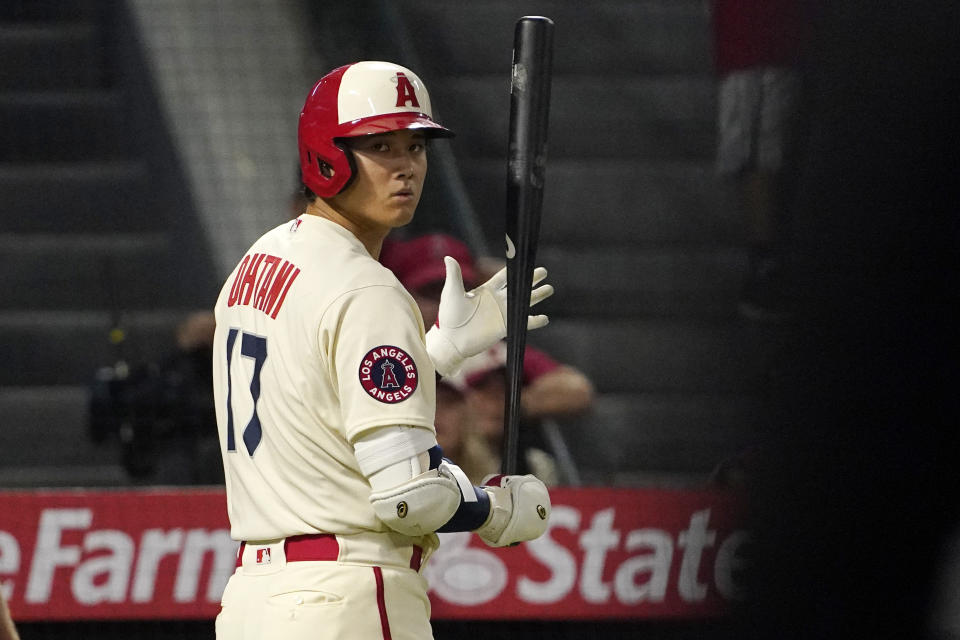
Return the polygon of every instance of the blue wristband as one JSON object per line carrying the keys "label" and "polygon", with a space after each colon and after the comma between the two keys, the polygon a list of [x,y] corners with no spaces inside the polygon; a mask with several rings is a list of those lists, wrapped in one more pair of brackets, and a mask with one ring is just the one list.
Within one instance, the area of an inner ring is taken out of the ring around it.
{"label": "blue wristband", "polygon": [[490,514],[490,502],[488,494],[481,488],[474,486],[473,490],[477,498],[477,502],[465,502],[461,495],[461,501],[458,509],[450,520],[440,528],[437,532],[448,532],[471,531],[475,530],[484,524]]}

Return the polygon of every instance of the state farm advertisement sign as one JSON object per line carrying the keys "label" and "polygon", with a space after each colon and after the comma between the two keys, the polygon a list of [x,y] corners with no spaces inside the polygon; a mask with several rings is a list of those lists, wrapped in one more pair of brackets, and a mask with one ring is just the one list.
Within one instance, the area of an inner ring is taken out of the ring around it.
{"label": "state farm advertisement sign", "polygon": [[442,534],[443,543],[426,568],[436,618],[509,618],[566,619],[694,617],[720,614],[726,602],[742,596],[741,578],[747,553],[748,534],[736,527],[738,511],[730,496],[706,492],[594,489],[551,489],[553,512],[547,534],[535,541],[511,548],[490,549],[474,534]]}
{"label": "state farm advertisement sign", "polygon": [[16,620],[207,618],[215,616],[224,585],[235,567],[237,544],[229,536],[223,491],[178,491],[16,492],[0,494],[0,583]]}
{"label": "state farm advertisement sign", "polygon": [[[537,541],[505,549],[491,549],[472,534],[443,534],[441,547],[424,570],[430,583],[434,619],[572,619],[694,617],[715,615],[740,595],[739,579],[747,556],[748,534],[737,527],[738,509],[730,496],[713,492],[599,489],[555,489],[551,491],[554,509],[549,532]],[[219,597],[234,568],[237,543],[229,538],[223,492],[215,489],[124,491],[21,491],[0,493],[0,585],[16,620],[137,619],[212,619],[219,610]]]}

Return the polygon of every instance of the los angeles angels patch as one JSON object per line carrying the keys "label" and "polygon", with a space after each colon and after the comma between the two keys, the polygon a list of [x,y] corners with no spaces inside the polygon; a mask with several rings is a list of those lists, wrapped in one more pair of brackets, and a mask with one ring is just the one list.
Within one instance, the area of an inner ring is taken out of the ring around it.
{"label": "los angeles angels patch", "polygon": [[410,397],[417,388],[418,380],[417,368],[412,357],[400,348],[394,346],[382,345],[371,350],[363,357],[359,369],[359,380],[365,391],[373,398],[381,402],[392,404],[400,402]]}

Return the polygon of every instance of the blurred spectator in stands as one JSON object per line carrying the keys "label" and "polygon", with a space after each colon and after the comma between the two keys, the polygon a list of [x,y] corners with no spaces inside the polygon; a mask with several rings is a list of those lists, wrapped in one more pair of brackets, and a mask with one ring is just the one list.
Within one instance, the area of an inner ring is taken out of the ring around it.
{"label": "blurred spectator in stands", "polygon": [[801,79],[798,66],[811,11],[805,6],[813,0],[712,0],[712,21],[714,33],[714,60],[718,80],[718,132],[717,167],[719,174],[734,184],[738,205],[745,219],[748,260],[739,307],[742,315],[753,320],[781,319],[790,313],[787,211],[789,179],[793,174],[801,105]]}
{"label": "blurred spectator in stands", "polygon": [[438,380],[435,422],[438,443],[442,449],[444,456],[456,461],[473,483],[480,484],[485,476],[499,472],[498,455],[476,429],[467,400],[468,389],[460,378],[451,377]]}
{"label": "blurred spectator in stands", "polygon": [[[492,465],[495,472],[499,470],[504,431],[504,407],[506,392],[506,344],[501,342],[485,352],[467,359],[462,368],[453,378],[454,382],[465,389],[466,403],[472,429],[481,437],[494,458]],[[536,362],[542,352],[535,352],[533,356],[535,363],[531,366],[527,366],[525,353],[525,368],[521,401],[523,417],[518,436],[520,458],[517,464],[522,473],[532,473],[550,487],[560,483],[560,473],[555,460],[544,448],[536,424],[523,408],[528,404],[527,396],[538,379]],[[536,404],[535,389],[532,403]]]}
{"label": "blurred spectator in stands", "polygon": [[118,436],[121,446],[121,462],[131,478],[140,484],[219,484],[223,483],[222,466],[216,434],[209,428],[215,421],[210,363],[212,359],[212,341],[215,322],[212,312],[198,311],[187,315],[176,328],[175,347],[161,361],[133,365],[123,377],[115,377],[106,384],[95,382],[90,417],[90,431],[95,442]]}
{"label": "blurred spectator in stands", "polygon": [[[519,473],[533,472],[539,466],[542,473],[549,473],[552,477],[540,477],[545,483],[556,482],[556,467],[545,452],[547,447],[543,444],[539,421],[548,418],[559,418],[581,414],[592,405],[594,394],[592,383],[581,371],[571,365],[560,363],[542,351],[528,345],[524,354],[523,391],[521,395],[521,413]],[[434,233],[385,243],[380,261],[393,271],[418,304],[427,328],[435,322],[445,275],[443,257],[449,255],[459,262],[466,287],[470,289],[485,281],[503,265],[491,260],[476,260],[463,242],[449,235]],[[504,378],[505,342],[490,351],[468,360],[460,374],[459,384],[467,389],[467,402],[477,429],[484,435],[492,451],[499,455],[503,429],[505,386]],[[486,265],[482,272],[478,266],[482,264]]]}
{"label": "blurred spectator in stands", "polygon": [[427,330],[437,319],[440,298],[446,274],[443,258],[449,256],[455,258],[460,266],[465,287],[468,291],[486,280],[477,271],[472,254],[466,244],[452,236],[440,233],[434,233],[398,239],[391,235],[384,243],[380,258],[381,263],[392,271],[404,287],[412,296],[420,309]]}
{"label": "blurred spectator in stands", "polygon": [[3,596],[2,590],[0,590],[0,640],[19,640],[19,636],[16,629],[5,600]]}

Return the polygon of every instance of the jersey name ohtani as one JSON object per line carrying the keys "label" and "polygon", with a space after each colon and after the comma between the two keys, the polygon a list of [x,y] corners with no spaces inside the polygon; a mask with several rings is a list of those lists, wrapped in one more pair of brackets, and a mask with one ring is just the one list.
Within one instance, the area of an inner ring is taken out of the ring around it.
{"label": "jersey name ohtani", "polygon": [[244,256],[234,278],[227,302],[228,308],[238,304],[251,306],[274,319],[277,317],[289,289],[300,272],[299,268],[291,262],[266,253],[253,253]]}

